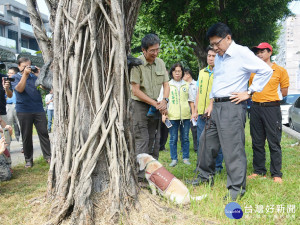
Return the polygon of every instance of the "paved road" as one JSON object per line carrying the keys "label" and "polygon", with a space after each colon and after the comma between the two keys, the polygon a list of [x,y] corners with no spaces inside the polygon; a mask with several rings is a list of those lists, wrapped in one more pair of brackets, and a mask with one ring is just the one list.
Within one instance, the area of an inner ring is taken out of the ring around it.
{"label": "paved road", "polygon": [[[20,164],[25,164],[25,161],[23,153],[21,153],[21,144],[14,139],[11,143],[10,147],[12,163],[12,167],[13,167]],[[33,135],[33,143],[34,159],[38,158],[42,156],[41,147],[40,149],[40,144],[39,140],[38,135]],[[52,134],[50,134],[50,141],[52,137]]]}

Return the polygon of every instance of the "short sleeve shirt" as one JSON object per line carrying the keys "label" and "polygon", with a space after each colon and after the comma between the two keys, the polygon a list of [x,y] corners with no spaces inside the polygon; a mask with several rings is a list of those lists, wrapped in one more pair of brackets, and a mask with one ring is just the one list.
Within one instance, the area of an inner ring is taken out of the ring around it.
{"label": "short sleeve shirt", "polygon": [[15,90],[15,88],[21,80],[22,76],[19,72],[12,77],[15,78],[15,81],[11,83],[13,89],[16,96],[16,112],[27,113],[33,113],[44,112],[43,104],[42,99],[40,92],[35,85],[35,81],[37,80],[37,76],[33,75],[35,74],[30,74],[27,79],[25,88],[23,92],[21,93]]}
{"label": "short sleeve shirt", "polygon": [[[282,95],[280,89],[289,87],[289,77],[287,71],[282,67],[274,63],[272,66],[273,72],[273,74],[269,81],[261,92],[255,92],[252,97],[252,101],[257,102],[269,102],[282,100]],[[249,80],[249,85],[251,85],[255,75],[256,74],[252,73]]]}
{"label": "short sleeve shirt", "polygon": [[[148,96],[154,100],[156,100],[159,96],[162,85],[164,82],[168,82],[169,80],[168,73],[167,75],[165,64],[162,59],[156,58],[155,61],[151,64],[149,64],[146,60],[144,56],[137,57],[143,61],[143,65],[138,66],[134,67],[131,69],[130,78],[130,82],[132,82],[140,85],[140,90],[146,94]],[[133,95],[132,90],[131,93],[131,98],[135,100],[141,101],[139,98]]]}
{"label": "short sleeve shirt", "polygon": [[198,89],[197,85],[197,81],[196,81],[193,79],[191,83],[189,85],[189,97],[188,101],[193,102],[195,102],[197,93],[197,89]]}

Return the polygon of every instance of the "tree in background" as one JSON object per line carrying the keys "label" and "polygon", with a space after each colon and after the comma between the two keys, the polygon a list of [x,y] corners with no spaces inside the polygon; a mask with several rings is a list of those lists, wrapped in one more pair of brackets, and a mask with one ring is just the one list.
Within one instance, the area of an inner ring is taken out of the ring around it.
{"label": "tree in background", "polygon": [[131,38],[140,5],[140,0],[112,0],[108,1],[98,0],[45,0],[50,12],[50,22],[53,31],[52,40],[47,37],[37,6],[36,0],[26,0],[31,21],[37,39],[45,62],[52,61],[55,113],[52,156],[48,179],[48,196],[52,203],[50,224],[57,224],[62,222],[67,216],[71,215],[71,224],[94,224],[94,204],[92,194],[97,197],[97,193],[107,197],[109,204],[105,206],[110,208],[110,217],[114,220],[106,223],[117,223],[119,216],[132,206],[136,199],[137,193],[135,173],[134,145],[130,127],[130,114],[128,104],[130,96],[129,74],[127,68],[127,55],[130,51]]}
{"label": "tree in background", "polygon": [[217,22],[224,22],[230,27],[233,33],[233,39],[240,44],[251,47],[261,42],[266,41],[274,44],[278,37],[279,26],[278,21],[291,14],[287,4],[292,0],[275,0],[271,1],[251,0],[213,0],[209,1],[189,0],[145,0],[142,5],[139,17],[143,17],[142,22],[146,22],[148,27],[161,33],[166,35],[171,38],[175,35],[191,36],[196,45],[192,46],[197,57],[205,65],[206,58],[205,49],[208,44],[205,35],[208,28],[213,24]]}

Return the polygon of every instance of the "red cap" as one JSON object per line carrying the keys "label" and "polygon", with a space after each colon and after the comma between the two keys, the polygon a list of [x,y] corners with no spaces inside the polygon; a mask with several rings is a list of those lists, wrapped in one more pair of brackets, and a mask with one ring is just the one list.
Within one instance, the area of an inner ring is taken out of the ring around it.
{"label": "red cap", "polygon": [[272,47],[269,43],[265,42],[260,43],[259,45],[252,48],[253,51],[257,51],[259,49],[268,49],[272,51]]}

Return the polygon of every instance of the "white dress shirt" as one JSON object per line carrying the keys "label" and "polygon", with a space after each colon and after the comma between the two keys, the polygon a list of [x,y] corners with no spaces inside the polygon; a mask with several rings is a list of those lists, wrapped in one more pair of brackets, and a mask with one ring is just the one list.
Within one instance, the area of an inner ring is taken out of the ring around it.
{"label": "white dress shirt", "polygon": [[[248,89],[252,92],[258,92],[262,91],[264,87],[268,82],[272,75],[273,71],[265,62],[260,59],[251,51],[246,47],[239,45],[238,46],[233,40],[229,47],[222,57],[217,54],[215,58],[215,65],[213,70],[214,74],[214,78],[210,98],[219,97],[227,97],[232,96],[232,92],[244,92]],[[252,85],[247,89],[250,76],[251,73],[256,73]]]}

